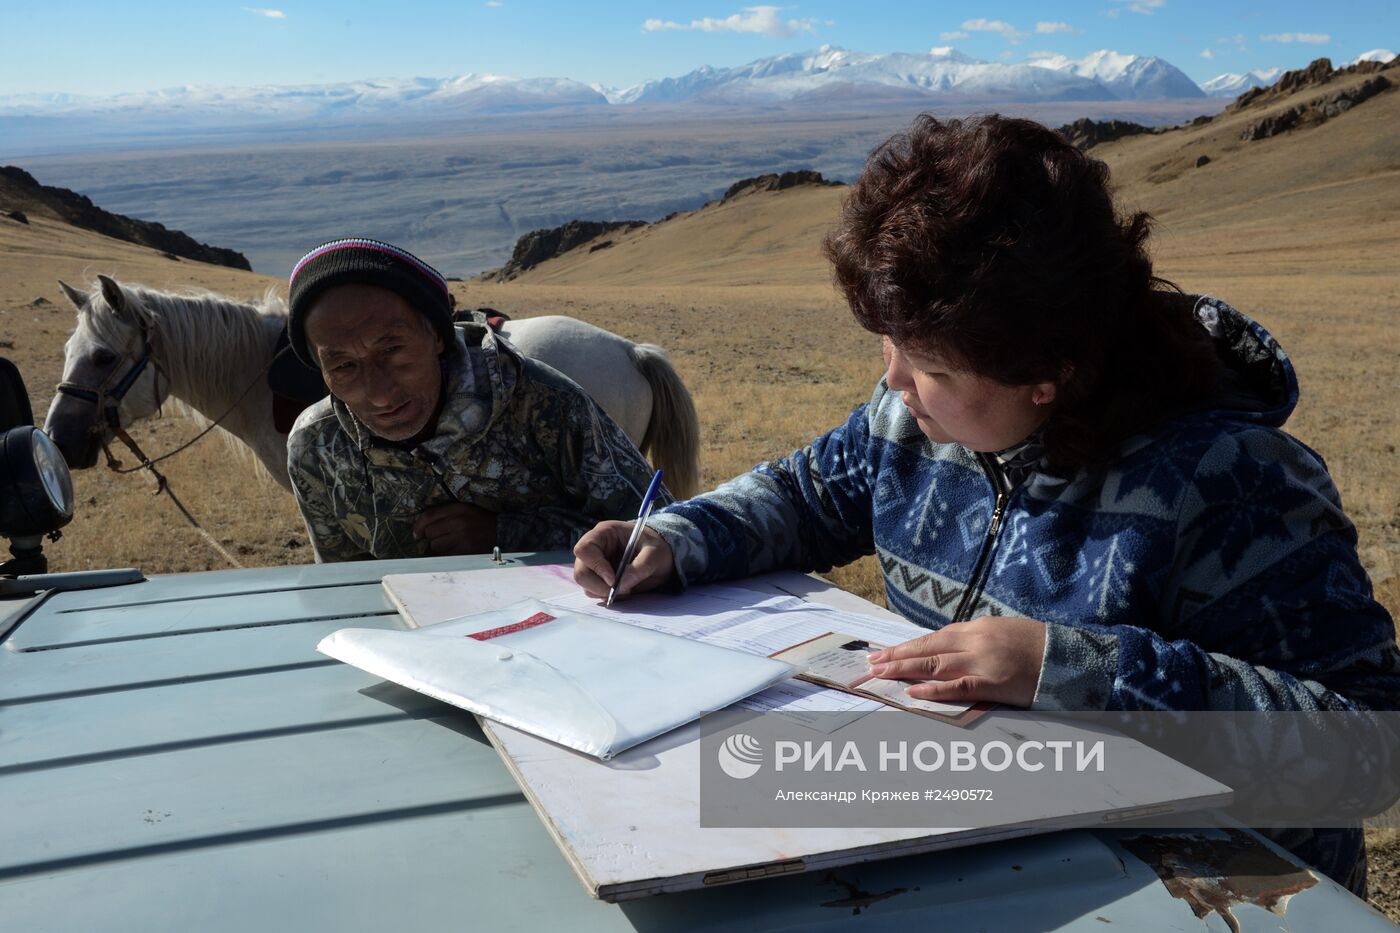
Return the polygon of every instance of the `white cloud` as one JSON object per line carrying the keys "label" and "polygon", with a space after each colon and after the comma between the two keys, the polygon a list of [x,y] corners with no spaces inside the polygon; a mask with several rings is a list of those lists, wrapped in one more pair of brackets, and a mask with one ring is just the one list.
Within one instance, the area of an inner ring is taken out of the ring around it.
{"label": "white cloud", "polygon": [[1209,47],[1200,52],[1200,57],[1207,60],[1213,60],[1215,56],[1214,52]]}
{"label": "white cloud", "polygon": [[961,25],[962,30],[995,33],[1001,35],[1011,43],[1016,44],[1023,40],[1028,34],[1020,31],[1007,22],[999,20],[989,20],[981,18],[964,21]]}
{"label": "white cloud", "polygon": [[504,6],[503,0],[486,0],[484,5],[489,8],[500,8]]}
{"label": "white cloud", "polygon": [[1318,44],[1328,44],[1333,40],[1329,34],[1298,33],[1284,33],[1280,34],[1269,34],[1260,36],[1260,40],[1268,42]]}
{"label": "white cloud", "polygon": [[1066,23],[1060,22],[1043,22],[1036,22],[1035,33],[1040,34],[1075,33],[1080,31]]}
{"label": "white cloud", "polygon": [[[1143,15],[1152,15],[1155,11],[1165,7],[1168,0],[1113,0],[1117,3],[1124,3],[1129,11]],[[1105,15],[1114,18],[1118,16],[1121,8],[1111,8],[1105,11]]]}
{"label": "white cloud", "polygon": [[969,33],[962,31],[950,31],[940,33],[940,38],[945,41],[952,41],[961,40],[969,38]]}
{"label": "white cloud", "polygon": [[649,19],[643,22],[643,32],[682,30],[686,31],[755,33],[774,38],[789,38],[800,32],[815,32],[816,21],[811,19],[794,19],[784,20],[779,16],[780,6],[746,6],[742,12],[721,19],[710,17],[693,20],[687,24],[669,20]]}
{"label": "white cloud", "polygon": [[286,12],[277,9],[257,8],[252,8],[244,7],[243,10],[252,14],[272,19],[287,19]]}

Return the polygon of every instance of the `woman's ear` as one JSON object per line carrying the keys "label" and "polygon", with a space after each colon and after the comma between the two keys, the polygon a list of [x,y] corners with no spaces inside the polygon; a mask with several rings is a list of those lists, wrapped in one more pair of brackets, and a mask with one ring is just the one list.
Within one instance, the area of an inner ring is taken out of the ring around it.
{"label": "woman's ear", "polygon": [[1072,364],[1066,363],[1062,367],[1056,380],[1034,384],[1032,388],[1032,401],[1036,406],[1046,405],[1054,403],[1059,395],[1060,387],[1068,383],[1076,371]]}

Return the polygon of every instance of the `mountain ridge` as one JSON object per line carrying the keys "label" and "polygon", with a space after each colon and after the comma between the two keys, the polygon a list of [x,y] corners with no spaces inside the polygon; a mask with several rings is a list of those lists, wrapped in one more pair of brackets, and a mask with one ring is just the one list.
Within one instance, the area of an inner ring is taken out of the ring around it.
{"label": "mountain ridge", "polygon": [[15,166],[0,166],[0,213],[18,222],[27,223],[29,214],[43,215],[79,228],[160,251],[169,259],[186,259],[248,271],[252,268],[247,258],[237,251],[201,243],[181,231],[168,229],[162,224],[107,211],[94,204],[90,198],[68,189],[43,185],[25,170]]}

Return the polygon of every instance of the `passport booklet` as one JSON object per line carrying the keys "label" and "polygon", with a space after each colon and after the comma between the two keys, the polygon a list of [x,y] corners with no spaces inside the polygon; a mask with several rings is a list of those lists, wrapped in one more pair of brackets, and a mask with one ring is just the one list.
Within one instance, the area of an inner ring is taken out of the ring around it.
{"label": "passport booklet", "polygon": [[911,697],[905,692],[911,682],[874,677],[866,659],[871,652],[887,647],[847,634],[828,632],[822,635],[772,654],[772,658],[792,664],[799,669],[798,678],[813,683],[886,704],[893,707],[959,725],[969,724],[995,704],[983,703],[974,704],[931,701]]}

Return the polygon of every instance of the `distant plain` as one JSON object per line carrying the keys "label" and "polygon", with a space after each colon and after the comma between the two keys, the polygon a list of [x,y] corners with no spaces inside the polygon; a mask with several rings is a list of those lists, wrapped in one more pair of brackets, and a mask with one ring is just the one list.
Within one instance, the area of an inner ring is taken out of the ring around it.
{"label": "distant plain", "polygon": [[[777,109],[736,113],[730,109],[670,111],[663,108],[478,118],[468,123],[411,128],[359,127],[354,137],[308,142],[296,138],[228,145],[209,140],[197,148],[136,148],[13,156],[43,183],[78,190],[108,210],[157,221],[206,242],[243,251],[256,271],[281,277],[310,245],[339,236],[364,235],[407,244],[450,276],[468,276],[503,263],[520,234],[577,219],[655,221],[675,211],[696,209],[745,177],[800,168],[815,169],[830,178],[848,181],[857,175],[871,148],[909,122],[920,106],[883,104],[858,111],[822,113]],[[1086,115],[1123,117],[1151,124],[1172,123],[1219,110],[1220,100],[1204,99],[1156,102],[1074,102],[1006,106],[1055,125]],[[11,158],[0,141],[0,164]]]}

